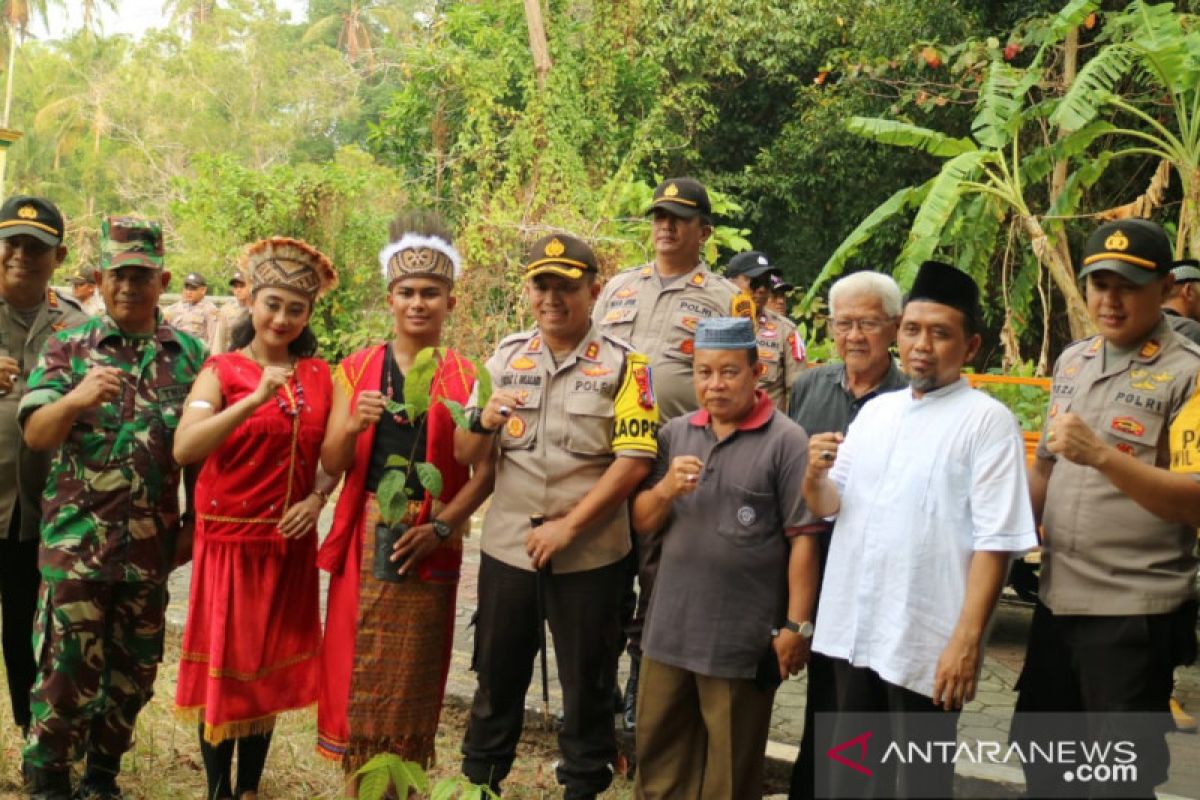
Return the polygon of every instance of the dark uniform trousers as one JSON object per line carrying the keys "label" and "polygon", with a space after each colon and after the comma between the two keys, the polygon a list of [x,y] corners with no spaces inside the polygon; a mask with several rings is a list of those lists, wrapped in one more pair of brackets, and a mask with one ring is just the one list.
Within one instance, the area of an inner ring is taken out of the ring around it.
{"label": "dark uniform trousers", "polygon": [[[602,568],[555,575],[543,575],[546,615],[552,637],[565,710],[558,743],[564,759],[556,771],[568,799],[593,797],[611,785],[616,748],[612,706],[621,636],[620,611],[626,560]],[[537,576],[533,571],[515,568],[483,553],[479,573],[477,614],[472,668],[479,676],[463,746],[463,773],[474,783],[498,786],[511,769],[524,721],[525,696],[531,681],[538,649]]]}
{"label": "dark uniform trousers", "polygon": [[39,543],[36,539],[22,542],[19,537],[21,525],[19,503],[14,504],[8,537],[0,540],[0,602],[2,633],[2,647],[14,720],[18,726],[25,727],[30,724],[30,691],[34,682],[36,669],[32,639],[40,578],[37,562]]}
{"label": "dark uniform trousers", "polygon": [[24,757],[32,766],[49,771],[65,771],[86,749],[90,762],[110,763],[115,773],[121,755],[130,749],[136,716],[151,697],[163,646],[166,587],[161,582],[44,581],[39,604],[35,649],[38,655],[38,676],[32,694],[32,735]]}
{"label": "dark uniform trousers", "polygon": [[[791,776],[788,800],[811,800],[830,796],[827,787],[817,787],[816,782],[817,778],[815,745],[816,725],[816,714],[836,712],[836,679],[833,659],[813,651],[805,668],[807,681],[804,727],[797,757]],[[832,537],[832,526],[828,525],[817,535],[819,546],[819,568],[816,594],[819,598]],[[810,618],[815,619],[819,603],[814,608]]]}
{"label": "dark uniform trousers", "polygon": [[[862,714],[871,714],[876,742],[896,741],[904,751],[907,741],[956,741],[959,711],[947,711],[936,708],[929,697],[886,681],[870,668],[857,667],[842,659],[834,658],[832,662],[836,682],[837,710],[829,742],[817,742],[818,752],[825,752],[833,745],[849,740],[862,733]],[[866,776],[848,769],[829,769],[828,797],[891,798],[953,798],[954,763],[948,759],[945,763],[924,763],[919,760],[904,764],[889,760],[873,768],[873,775]]]}
{"label": "dark uniform trousers", "polygon": [[[1084,742],[1090,737],[1117,734],[1119,739],[1135,742],[1137,777],[1136,782],[1075,784],[1064,783],[1062,765],[1025,764],[1026,783],[1031,797],[1073,797],[1084,796],[1155,797],[1154,787],[1166,781],[1171,758],[1164,735],[1174,727],[1169,709],[1174,667],[1195,661],[1197,602],[1193,599],[1170,613],[1120,616],[1090,616],[1056,615],[1040,602],[1035,609],[1025,664],[1017,685],[1018,695],[1009,741],[1025,744],[1053,739]],[[1089,718],[1083,712],[1101,712]],[[1106,718],[1105,711],[1118,715]]]}

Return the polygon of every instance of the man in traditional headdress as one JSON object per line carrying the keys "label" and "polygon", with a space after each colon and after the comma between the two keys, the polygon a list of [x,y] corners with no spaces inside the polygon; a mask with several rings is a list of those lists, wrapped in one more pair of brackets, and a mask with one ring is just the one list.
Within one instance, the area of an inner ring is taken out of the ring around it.
{"label": "man in traditional headdress", "polygon": [[[871,748],[876,757],[885,752],[889,727],[894,741],[909,741],[931,733],[939,741],[955,741],[958,710],[974,696],[983,651],[985,630],[1013,557],[1037,545],[1026,483],[1023,441],[1015,416],[986,393],[970,388],[959,372],[980,348],[978,288],[966,273],[940,262],[924,262],[918,273],[899,322],[898,348],[911,388],[881,395],[864,406],[846,433],[814,434],[802,491],[811,511],[820,518],[837,515],[820,598],[813,648],[834,660],[838,716],[817,714],[819,751],[862,733],[851,713],[873,713],[881,746]],[[833,795],[951,797],[954,771],[953,760],[897,767],[896,759],[866,763],[870,776],[822,759]]]}
{"label": "man in traditional headdress", "polygon": [[106,303],[107,314],[49,337],[18,410],[26,444],[35,451],[54,451],[42,503],[40,565],[43,581],[36,632],[38,675],[32,691],[32,723],[23,761],[37,800],[70,800],[70,764],[86,751],[88,765],[77,797],[99,800],[121,797],[116,782],[122,754],[130,748],[136,716],[150,697],[162,650],[167,580],[184,522],[179,510],[179,467],[172,457],[173,437],[185,399],[206,355],[202,343],[165,324],[156,304],[170,277],[164,269],[161,227],[147,220],[109,217],[102,224],[102,254],[97,279]]}

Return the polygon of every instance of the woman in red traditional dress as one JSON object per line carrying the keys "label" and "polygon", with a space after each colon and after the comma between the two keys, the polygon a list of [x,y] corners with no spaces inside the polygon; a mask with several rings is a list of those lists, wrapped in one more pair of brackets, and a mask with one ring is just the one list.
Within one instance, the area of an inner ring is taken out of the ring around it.
{"label": "woman in red traditional dress", "polygon": [[[392,341],[351,354],[335,371],[333,404],[322,454],[323,468],[331,474],[346,473],[331,532],[320,549],[318,564],[330,573],[318,721],[318,753],[341,762],[348,775],[377,753],[390,752],[424,765],[431,764],[451,652],[463,534],[472,514],[491,490],[491,471],[471,473],[453,459],[453,420],[440,399],[466,403],[473,387],[474,371],[470,362],[451,350],[439,351],[432,382],[430,411],[414,420],[387,410],[388,401],[403,402],[405,380],[421,350],[438,347],[444,322],[456,303],[453,288],[460,260],[441,221],[434,215],[415,213],[400,216],[391,224],[391,242],[379,255],[395,328]],[[441,494],[434,498],[410,475],[406,531],[391,549],[390,569],[405,577],[396,582],[375,578],[375,569],[388,569],[387,559],[376,565],[376,525],[380,518],[376,492],[392,454],[435,465],[444,479]]]}
{"label": "woman in red traditional dress", "polygon": [[[302,241],[279,237],[258,241],[246,249],[239,265],[254,290],[249,318],[232,333],[233,351],[211,357],[192,388],[174,442],[174,457],[183,465],[204,461],[195,491],[197,515],[193,572],[176,696],[177,711],[199,721],[201,746],[210,800],[255,798],[278,712],[310,706],[317,698],[320,636],[316,522],[331,486],[317,486],[319,453],[331,404],[332,386],[328,364],[314,356],[318,344],[308,325],[316,299],[337,282],[330,259]],[[235,744],[238,755],[238,780],[234,786],[231,775]]]}

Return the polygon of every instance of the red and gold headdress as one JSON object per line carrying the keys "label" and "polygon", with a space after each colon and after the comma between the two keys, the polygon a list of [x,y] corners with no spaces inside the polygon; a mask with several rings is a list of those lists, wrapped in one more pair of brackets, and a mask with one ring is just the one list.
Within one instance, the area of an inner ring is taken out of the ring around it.
{"label": "red and gold headdress", "polygon": [[239,269],[247,277],[254,292],[263,287],[285,288],[304,294],[314,301],[336,287],[338,280],[337,273],[328,257],[304,241],[285,237],[270,237],[249,245],[243,253],[239,262]]}

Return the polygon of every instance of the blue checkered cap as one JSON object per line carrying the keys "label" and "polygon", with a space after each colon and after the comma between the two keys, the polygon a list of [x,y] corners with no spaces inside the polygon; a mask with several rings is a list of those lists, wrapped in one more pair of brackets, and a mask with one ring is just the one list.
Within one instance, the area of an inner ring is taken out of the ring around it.
{"label": "blue checkered cap", "polygon": [[757,347],[753,324],[749,319],[738,317],[719,317],[702,320],[698,325],[694,342],[695,349],[724,349],[728,350],[751,349]]}

